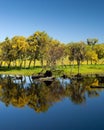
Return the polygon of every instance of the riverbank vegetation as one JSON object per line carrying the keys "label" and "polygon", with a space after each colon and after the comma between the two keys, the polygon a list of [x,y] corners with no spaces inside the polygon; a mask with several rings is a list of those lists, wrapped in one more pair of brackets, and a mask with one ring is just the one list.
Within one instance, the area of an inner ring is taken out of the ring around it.
{"label": "riverbank vegetation", "polygon": [[62,43],[59,41],[52,38],[45,32],[36,31],[33,35],[32,35],[27,38],[23,36],[15,36],[11,39],[7,37],[3,42],[0,42],[0,73],[11,73],[15,74],[18,73],[23,74],[30,75],[33,73],[37,73],[43,70],[43,71],[47,69],[56,70],[61,70],[65,73],[69,75],[71,73],[103,73],[104,53],[104,43],[99,43],[97,38],[90,38],[86,39],[86,42],[80,41],[81,42]]}
{"label": "riverbank vegetation", "polygon": [[[25,68],[19,69],[21,68],[14,68],[12,67],[8,69],[7,67],[1,67],[0,70],[0,74],[5,74],[9,75],[7,74],[18,75],[27,75],[29,76],[35,74],[33,75],[40,73],[40,72],[45,73],[46,69],[45,68],[42,72],[42,68],[40,66],[36,66],[35,68],[33,67],[25,69],[27,68]],[[89,74],[104,74],[104,65],[82,65],[80,66],[81,70],[80,68],[80,73],[84,75]],[[73,70],[71,68],[73,67],[69,65],[65,66],[64,68],[61,66],[57,66],[55,70],[52,70],[53,75],[56,76],[60,76],[64,74],[68,76],[77,74],[78,73],[78,69],[77,65],[74,65]]]}

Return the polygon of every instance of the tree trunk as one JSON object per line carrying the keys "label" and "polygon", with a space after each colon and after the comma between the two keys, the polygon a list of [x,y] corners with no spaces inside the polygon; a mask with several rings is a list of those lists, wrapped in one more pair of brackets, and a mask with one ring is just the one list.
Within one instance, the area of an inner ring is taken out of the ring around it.
{"label": "tree trunk", "polygon": [[78,59],[77,63],[78,67],[78,75],[80,72],[80,61]]}
{"label": "tree trunk", "polygon": [[62,58],[61,63],[62,67],[64,67],[64,58]]}
{"label": "tree trunk", "polygon": [[91,60],[91,66],[92,64],[92,58]]}
{"label": "tree trunk", "polygon": [[36,64],[36,59],[34,59],[34,68]]}
{"label": "tree trunk", "polygon": [[46,66],[49,67],[50,67],[50,60],[47,60],[46,62]]}
{"label": "tree trunk", "polygon": [[14,66],[16,69],[17,65],[16,60],[14,60]]}
{"label": "tree trunk", "polygon": [[2,65],[3,61],[0,61],[0,68]]}
{"label": "tree trunk", "polygon": [[29,63],[28,68],[30,68],[32,61],[32,59],[30,59]]}
{"label": "tree trunk", "polygon": [[8,63],[8,68],[10,68],[11,62],[10,60]]}
{"label": "tree trunk", "polygon": [[21,60],[20,63],[20,68],[22,68],[23,60]]}
{"label": "tree trunk", "polygon": [[24,60],[24,68],[26,68],[26,60]]}
{"label": "tree trunk", "polygon": [[88,58],[87,60],[87,66],[88,64]]}
{"label": "tree trunk", "polygon": [[41,58],[41,67],[43,68],[44,67],[43,58]]}
{"label": "tree trunk", "polygon": [[72,73],[72,71],[74,67],[74,60],[72,61],[70,61],[71,68],[70,73],[71,75]]}

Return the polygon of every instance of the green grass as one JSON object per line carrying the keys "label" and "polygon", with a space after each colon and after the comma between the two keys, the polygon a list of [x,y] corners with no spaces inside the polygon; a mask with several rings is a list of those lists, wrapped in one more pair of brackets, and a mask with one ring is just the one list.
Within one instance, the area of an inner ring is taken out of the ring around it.
{"label": "green grass", "polygon": [[9,70],[7,67],[3,67],[1,68],[0,69],[0,74],[7,74],[20,75],[29,75],[36,74],[42,70],[42,68],[41,67],[37,67],[35,68],[31,67],[30,69],[23,69],[15,68],[17,69],[13,68],[9,68]]}
{"label": "green grass", "polygon": [[[83,74],[104,74],[104,65],[81,65],[80,68],[80,73]],[[78,67],[76,66],[74,66],[72,72],[73,74],[77,74],[78,72]],[[72,67],[66,67],[68,68],[64,69],[65,73],[69,74],[67,73],[69,72],[70,74],[70,69],[68,69]]]}
{"label": "green grass", "polygon": [[[12,68],[7,69],[9,68],[5,67],[0,68],[0,74],[9,74],[18,75],[16,74],[25,75],[30,75],[39,73],[39,72],[43,69],[39,66],[34,67],[36,68],[32,67],[29,69],[23,69],[15,68],[17,69],[10,67]],[[104,65],[81,65],[80,68],[80,73],[83,74],[104,74]],[[64,74],[68,75],[72,74],[76,74],[78,73],[78,69],[77,65],[74,66],[72,70],[72,73],[71,71],[71,67],[72,66],[68,65],[64,67],[60,66],[57,66],[56,69],[57,70],[52,73],[57,76],[58,74],[58,76],[64,73]],[[45,73],[45,70],[44,71]]]}

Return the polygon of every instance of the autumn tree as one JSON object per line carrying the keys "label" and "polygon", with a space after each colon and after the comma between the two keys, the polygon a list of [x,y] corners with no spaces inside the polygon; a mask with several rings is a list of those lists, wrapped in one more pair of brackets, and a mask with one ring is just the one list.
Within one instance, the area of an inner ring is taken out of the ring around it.
{"label": "autumn tree", "polygon": [[33,60],[35,65],[35,62],[38,56],[37,47],[38,49],[38,44],[37,40],[34,36],[33,34],[31,37],[30,35],[27,39],[28,44],[29,46],[27,50],[27,58],[29,61],[28,67],[30,68],[30,66]]}
{"label": "autumn tree", "polygon": [[12,48],[12,44],[11,40],[7,37],[6,37],[4,42],[2,42],[2,48],[1,46],[2,51],[1,54],[2,60],[6,62],[8,66],[8,69],[10,67],[11,63],[14,59],[14,56]]}
{"label": "autumn tree", "polygon": [[86,49],[85,58],[87,62],[87,65],[90,60],[91,64],[94,62],[97,63],[98,57],[98,55],[97,55],[95,50],[93,48],[93,50],[89,47],[91,46],[86,46]]}
{"label": "autumn tree", "polygon": [[50,44],[51,39],[53,38],[49,37],[47,33],[43,31],[44,32],[37,31],[35,34],[36,40],[37,38],[38,46],[37,50],[38,56],[39,61],[40,60],[42,68],[43,68],[44,63],[43,62],[45,59],[47,55],[47,52],[49,48],[48,48]]}
{"label": "autumn tree", "polygon": [[4,43],[0,43],[0,67],[1,67],[3,63],[3,59],[2,48],[2,44]]}
{"label": "autumn tree", "polygon": [[[95,45],[98,41],[98,39],[96,38],[88,38],[87,41],[87,45],[91,48],[92,52]],[[92,63],[93,57],[92,59],[91,57],[91,65]],[[90,52],[89,51],[89,53],[90,53]],[[94,52],[93,53],[94,55]]]}
{"label": "autumn tree", "polygon": [[96,44],[94,47],[94,51],[96,52],[98,59],[99,60],[104,58],[104,44]]}
{"label": "autumn tree", "polygon": [[16,60],[18,60],[20,65],[20,69],[22,67],[23,61],[25,61],[24,68],[26,65],[26,61],[27,57],[26,53],[27,55],[28,43],[26,42],[26,38],[22,36],[15,36],[11,39],[12,45],[12,51],[15,57],[15,63],[16,65]]}
{"label": "autumn tree", "polygon": [[32,61],[33,59],[34,62],[34,66],[35,64],[36,59],[41,61],[41,65],[43,68],[43,62],[46,55],[46,52],[48,48],[47,49],[47,44],[49,44],[50,38],[47,33],[38,31],[36,32],[31,36],[27,39],[29,46],[28,51],[27,51],[30,61],[29,66],[29,68]]}

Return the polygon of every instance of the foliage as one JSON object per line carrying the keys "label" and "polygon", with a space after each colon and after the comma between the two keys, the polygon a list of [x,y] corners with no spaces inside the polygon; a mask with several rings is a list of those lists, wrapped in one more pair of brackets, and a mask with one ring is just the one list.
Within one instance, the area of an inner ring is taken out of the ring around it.
{"label": "foliage", "polygon": [[[74,42],[66,44],[62,43],[61,42],[50,37],[46,32],[37,31],[32,35],[31,35],[27,38],[26,38],[22,36],[14,36],[14,37],[10,39],[7,36],[4,41],[0,43],[0,67],[8,66],[8,68],[15,67],[13,68],[18,68],[18,67],[22,69],[25,68],[29,68],[34,67],[36,66],[36,62],[40,62],[42,69],[47,68],[56,69],[56,66],[60,64],[57,64],[60,62],[63,67],[64,67],[70,63],[74,66],[74,65],[77,61],[78,71],[79,74],[79,68],[81,64],[84,60],[87,61],[87,65],[91,60],[91,64],[95,63],[97,64],[99,60],[103,60],[104,56],[104,44],[96,44],[98,43],[98,39],[96,38],[88,38],[87,40],[87,44],[83,42]],[[66,58],[66,62],[65,60]],[[69,59],[69,63],[68,61]]]}

